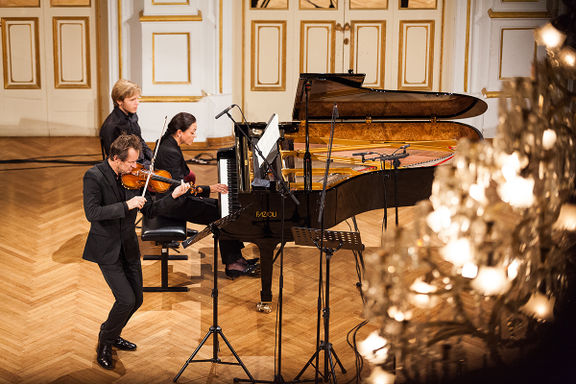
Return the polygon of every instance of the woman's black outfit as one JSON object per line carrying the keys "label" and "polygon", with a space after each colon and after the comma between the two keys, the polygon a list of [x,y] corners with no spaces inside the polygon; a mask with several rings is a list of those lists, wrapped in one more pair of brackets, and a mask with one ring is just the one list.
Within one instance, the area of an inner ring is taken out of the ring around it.
{"label": "woman's black outfit", "polygon": [[[161,213],[162,215],[180,219],[194,223],[207,225],[220,218],[218,206],[218,200],[208,197],[210,193],[210,186],[198,186],[202,188],[202,193],[196,196],[189,194],[179,197],[176,202],[176,205]],[[174,180],[183,180],[190,174],[190,170],[185,160],[179,145],[171,135],[162,138],[155,162],[155,169],[160,169],[168,171]],[[242,242],[235,240],[219,240],[219,245],[223,264],[232,264],[242,257],[241,249],[243,248]]]}

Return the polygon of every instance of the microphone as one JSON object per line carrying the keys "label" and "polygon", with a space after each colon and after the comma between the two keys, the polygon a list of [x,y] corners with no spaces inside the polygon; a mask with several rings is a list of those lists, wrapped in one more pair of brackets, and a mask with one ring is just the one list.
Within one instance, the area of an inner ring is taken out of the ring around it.
{"label": "microphone", "polygon": [[339,117],[339,113],[338,109],[337,104],[335,104],[333,105],[333,109],[332,113],[333,119],[337,119]]}
{"label": "microphone", "polygon": [[235,104],[233,104],[231,105],[219,113],[215,116],[215,119],[219,119],[222,116],[228,112],[237,105]]}
{"label": "microphone", "polygon": [[398,149],[404,149],[404,150],[409,147],[410,147],[410,144],[406,144],[402,146]]}
{"label": "microphone", "polygon": [[373,154],[377,154],[374,152],[372,152],[368,151],[370,152],[366,152],[354,153],[351,155],[355,156],[363,156]]}

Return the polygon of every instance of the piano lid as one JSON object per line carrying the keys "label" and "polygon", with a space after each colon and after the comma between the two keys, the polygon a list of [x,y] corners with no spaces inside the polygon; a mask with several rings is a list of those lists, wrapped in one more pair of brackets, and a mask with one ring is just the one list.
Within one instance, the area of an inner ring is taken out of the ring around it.
{"label": "piano lid", "polygon": [[428,120],[432,118],[443,119],[458,119],[479,116],[487,110],[487,105],[484,101],[472,96],[453,93],[387,90],[367,88],[361,87],[366,74],[351,74],[347,73],[335,74],[301,73],[300,76],[294,105],[293,120],[305,120],[306,106],[305,84],[309,81],[310,86],[309,91],[308,116],[310,120],[329,120],[332,115],[333,104],[337,105],[340,119],[424,119]]}

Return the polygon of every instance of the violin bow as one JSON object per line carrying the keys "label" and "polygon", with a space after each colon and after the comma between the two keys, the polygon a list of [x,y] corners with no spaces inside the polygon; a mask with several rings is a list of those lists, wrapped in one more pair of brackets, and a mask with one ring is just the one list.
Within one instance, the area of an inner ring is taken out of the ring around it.
{"label": "violin bow", "polygon": [[153,173],[155,160],[160,146],[160,142],[165,131],[167,119],[167,116],[165,116],[164,121],[163,127],[159,138],[155,147],[153,159],[152,157],[149,171],[144,188],[143,189],[142,197],[144,197],[148,187],[151,176]]}

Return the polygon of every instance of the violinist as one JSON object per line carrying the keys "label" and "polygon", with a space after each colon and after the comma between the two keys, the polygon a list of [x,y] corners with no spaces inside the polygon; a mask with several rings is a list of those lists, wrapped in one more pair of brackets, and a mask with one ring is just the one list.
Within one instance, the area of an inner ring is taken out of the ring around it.
{"label": "violinist", "polygon": [[137,135],[141,143],[142,149],[138,159],[139,163],[143,164],[147,167],[150,163],[153,157],[153,153],[141,136],[141,129],[138,123],[137,109],[138,109],[141,90],[137,84],[131,81],[124,79],[120,79],[114,85],[111,94],[114,108],[102,125],[100,131],[100,136],[103,149],[108,156],[111,144],[121,133]]}
{"label": "violinist", "polygon": [[182,183],[163,198],[152,201],[140,195],[138,191],[125,189],[121,184],[121,176],[130,172],[136,167],[141,149],[141,141],[136,135],[121,135],[111,143],[109,157],[86,172],[83,181],[83,203],[86,217],[91,224],[83,254],[83,259],[97,263],[114,296],[115,300],[107,319],[101,326],[98,339],[97,356],[97,363],[105,369],[114,369],[115,363],[112,357],[112,347],[129,351],[135,350],[137,346],[121,337],[121,333],[130,318],[143,302],[142,272],[138,240],[135,230],[135,221],[138,208],[144,215],[152,216],[166,210],[188,191],[188,186]]}
{"label": "violinist", "polygon": [[[188,145],[192,144],[196,136],[197,123],[195,117],[191,113],[181,112],[173,117],[169,123],[166,132],[161,138],[154,168],[166,170],[171,174],[173,179],[195,182],[195,174],[189,170],[181,150],[180,145],[184,144]],[[195,196],[188,194],[178,199],[178,206],[161,214],[199,224],[208,224],[220,218],[217,200],[209,197],[210,192],[228,193],[228,187],[223,184],[214,184],[209,186],[198,186],[202,191],[199,195]],[[243,258],[241,251],[243,247],[242,242],[235,240],[219,240],[222,263],[226,266],[225,270],[226,276],[233,279],[240,276],[259,277],[259,266],[256,259],[247,260]]]}

